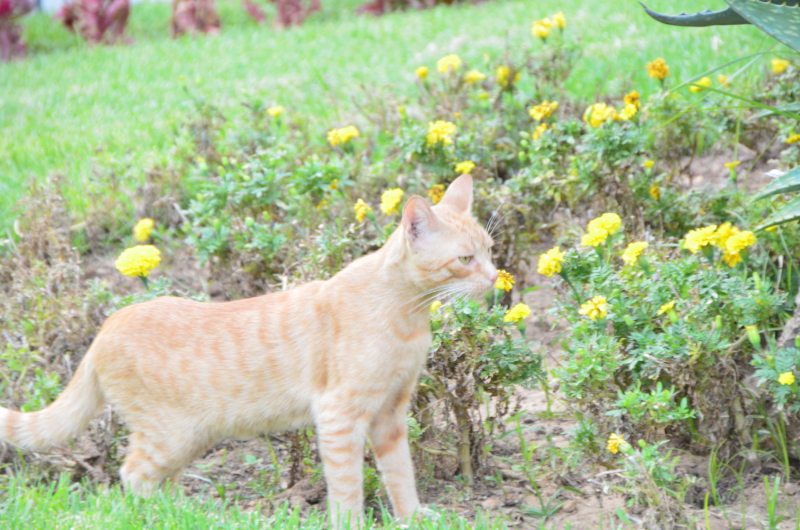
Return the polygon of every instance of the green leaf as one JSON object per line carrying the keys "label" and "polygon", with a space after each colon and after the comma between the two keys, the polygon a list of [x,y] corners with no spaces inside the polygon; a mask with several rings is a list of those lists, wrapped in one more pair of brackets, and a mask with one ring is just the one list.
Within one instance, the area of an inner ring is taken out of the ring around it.
{"label": "green leaf", "polygon": [[538,290],[542,288],[541,286],[533,286],[524,290],[520,293],[520,297],[521,296],[527,293]]}
{"label": "green leaf", "polygon": [[737,25],[750,24],[750,22],[739,14],[731,7],[724,10],[712,12],[708,9],[702,12],[689,14],[685,13],[681,13],[677,15],[667,15],[655,12],[640,2],[646,13],[654,19],[664,24],[677,26],[690,27],[701,27],[723,25]]}
{"label": "green leaf", "polygon": [[787,0],[781,5],[777,3],[762,2],[758,0],[724,0],[727,4],[743,17],[763,31],[796,51],[800,51],[800,8],[797,0]]}
{"label": "green leaf", "polygon": [[755,231],[760,231],[770,227],[786,223],[800,219],[800,196],[793,199],[767,219],[767,220],[756,228]]}
{"label": "green leaf", "polygon": [[753,198],[754,202],[776,194],[785,193],[800,190],[800,166],[799,166],[790,170],[786,173],[768,184]]}
{"label": "green leaf", "polygon": [[800,102],[793,102],[775,108],[775,110],[764,110],[760,112],[754,114],[751,119],[756,119],[766,117],[773,116],[782,112],[796,112],[800,111]]}

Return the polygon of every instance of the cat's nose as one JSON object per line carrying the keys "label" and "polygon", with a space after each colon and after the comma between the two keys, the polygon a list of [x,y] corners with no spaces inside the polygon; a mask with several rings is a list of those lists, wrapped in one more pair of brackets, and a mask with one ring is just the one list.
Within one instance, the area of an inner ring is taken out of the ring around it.
{"label": "cat's nose", "polygon": [[491,282],[493,285],[497,282],[499,275],[496,271],[495,274],[490,278]]}

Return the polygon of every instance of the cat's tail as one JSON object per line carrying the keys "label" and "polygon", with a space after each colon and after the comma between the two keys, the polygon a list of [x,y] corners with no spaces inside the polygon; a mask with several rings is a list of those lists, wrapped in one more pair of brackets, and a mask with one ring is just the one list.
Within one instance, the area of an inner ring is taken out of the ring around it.
{"label": "cat's tail", "polygon": [[67,387],[51,405],[40,411],[28,413],[19,412],[0,407],[0,440],[7,441],[23,449],[45,451],[55,445],[69,441],[82,431],[105,401],[92,358],[90,348]]}

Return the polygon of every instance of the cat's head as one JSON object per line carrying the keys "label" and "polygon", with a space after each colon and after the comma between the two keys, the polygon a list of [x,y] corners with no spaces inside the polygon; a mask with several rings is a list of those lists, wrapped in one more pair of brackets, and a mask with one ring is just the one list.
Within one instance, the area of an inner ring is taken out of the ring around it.
{"label": "cat's head", "polygon": [[480,298],[494,286],[498,273],[491,260],[492,239],[485,229],[472,217],[473,184],[472,177],[467,174],[459,177],[451,183],[441,201],[432,208],[425,199],[414,195],[403,208],[401,230],[408,251],[406,255],[416,284],[422,289],[444,288],[442,294]]}

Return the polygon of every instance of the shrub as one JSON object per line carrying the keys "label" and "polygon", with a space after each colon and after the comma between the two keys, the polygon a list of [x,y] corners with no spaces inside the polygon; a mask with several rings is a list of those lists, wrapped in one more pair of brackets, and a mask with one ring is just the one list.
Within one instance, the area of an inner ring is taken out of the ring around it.
{"label": "shrub", "polygon": [[26,44],[21,35],[18,19],[34,10],[35,4],[30,0],[0,0],[0,61],[7,62],[13,59],[25,57],[27,52]]}
{"label": "shrub", "polygon": [[130,0],[73,0],[64,4],[56,15],[71,32],[76,33],[90,43],[113,43],[122,39],[130,12]]}
{"label": "shrub", "polygon": [[172,17],[170,23],[170,35],[175,38],[188,32],[194,34],[200,33],[209,34],[217,34],[221,26],[221,22],[217,12],[214,0],[173,0],[172,7]]}

